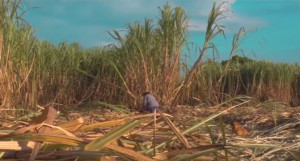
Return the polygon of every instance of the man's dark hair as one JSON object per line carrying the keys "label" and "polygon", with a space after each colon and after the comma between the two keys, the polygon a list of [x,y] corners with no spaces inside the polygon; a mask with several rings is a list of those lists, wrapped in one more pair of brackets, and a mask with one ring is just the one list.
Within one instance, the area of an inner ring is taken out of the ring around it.
{"label": "man's dark hair", "polygon": [[142,96],[144,96],[148,94],[149,94],[151,93],[147,91],[143,93]]}

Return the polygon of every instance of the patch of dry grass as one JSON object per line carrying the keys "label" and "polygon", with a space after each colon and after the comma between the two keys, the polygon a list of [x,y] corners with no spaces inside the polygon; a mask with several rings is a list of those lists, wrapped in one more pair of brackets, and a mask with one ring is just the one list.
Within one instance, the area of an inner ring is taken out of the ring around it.
{"label": "patch of dry grass", "polygon": [[[181,141],[177,140],[173,130],[164,121],[161,117],[157,117],[155,144],[153,142],[153,119],[152,115],[137,113],[120,114],[109,109],[90,108],[89,110],[81,110],[77,108],[68,111],[71,119],[74,124],[82,124],[78,130],[72,132],[74,137],[66,136],[62,131],[59,138],[48,134],[37,135],[33,132],[12,136],[17,140],[10,145],[15,145],[15,149],[8,151],[2,148],[3,154],[2,159],[24,159],[24,156],[29,156],[31,147],[29,143],[26,150],[16,144],[18,140],[27,140],[35,141],[48,138],[37,157],[41,160],[62,159],[82,159],[89,155],[89,160],[94,160],[99,159],[104,160],[103,156],[110,160],[115,159],[122,160],[126,159],[139,160],[133,157],[137,153],[148,160],[180,160],[186,158],[213,160],[217,158],[220,160],[249,160],[290,160],[299,158],[300,134],[300,108],[283,107],[277,110],[277,125],[275,126],[273,109],[271,108],[244,106],[232,109],[215,118],[210,120],[192,132],[185,133],[189,128],[208,118],[228,109],[228,107],[215,107],[199,108],[184,106],[178,106],[172,115],[166,115],[184,136],[191,148],[185,148]],[[91,152],[94,150],[85,150],[81,148],[96,140],[101,140],[110,136],[111,131],[116,131],[125,126],[129,126],[135,121],[140,121],[139,125],[135,127],[131,127],[131,130],[120,134],[115,138],[104,144],[104,147],[97,153]],[[9,129],[12,131],[17,128],[23,126],[20,122],[7,122],[3,121],[1,127],[1,138],[0,145],[7,145],[7,139],[3,139]],[[244,137],[238,136],[233,132],[231,124],[232,120],[238,120],[242,126],[249,130],[250,134]],[[67,122],[65,117],[61,116],[56,120],[56,126],[64,127],[64,130],[68,131],[68,126],[61,125],[62,122]],[[156,155],[152,154],[153,145],[156,145]],[[58,144],[57,139],[62,139],[64,146]],[[53,151],[53,148],[65,152],[63,156],[59,151]],[[73,121],[78,117],[85,121]],[[88,129],[84,126],[94,127]],[[48,157],[43,156],[48,153]],[[221,131],[224,127],[224,133]]]}

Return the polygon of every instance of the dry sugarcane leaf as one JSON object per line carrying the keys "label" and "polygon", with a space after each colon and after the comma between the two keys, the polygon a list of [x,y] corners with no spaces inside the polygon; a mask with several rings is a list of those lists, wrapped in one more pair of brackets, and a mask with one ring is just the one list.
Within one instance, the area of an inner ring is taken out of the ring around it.
{"label": "dry sugarcane leaf", "polygon": [[170,119],[165,116],[158,108],[157,110],[159,113],[169,126],[178,138],[183,144],[185,147],[186,148],[190,148],[190,146],[187,140],[177,127],[172,123]]}
{"label": "dry sugarcane leaf", "polygon": [[123,159],[117,156],[102,156],[100,160],[101,161],[120,161]]}
{"label": "dry sugarcane leaf", "polygon": [[[39,154],[38,159],[43,160],[49,160],[54,161],[56,160],[67,161],[71,160],[72,161],[76,160],[81,161],[88,161],[97,160],[99,161],[101,157],[107,155],[107,153],[103,152],[94,152],[88,151],[90,152],[85,151],[71,150],[66,151],[62,150],[57,150],[59,151],[53,151],[49,153],[49,151],[41,151]],[[28,158],[29,156],[28,152],[26,152],[20,151],[22,152],[14,153],[10,153],[9,157],[7,158],[20,158],[16,161],[24,160],[24,158]],[[14,160],[10,160],[8,161],[12,161]],[[125,159],[120,159],[123,160]]]}
{"label": "dry sugarcane leaf", "polygon": [[[149,113],[151,114],[140,115],[127,118],[124,119],[127,120],[133,120],[142,118],[153,117],[155,115],[159,115],[161,114]],[[169,117],[174,117],[171,115],[166,113],[162,113],[166,116]]]}
{"label": "dry sugarcane leaf", "polygon": [[87,133],[86,135],[85,133],[85,138],[89,140],[94,140],[98,138],[100,138],[104,136],[104,134],[100,133],[95,133],[97,134],[93,133]]}
{"label": "dry sugarcane leaf", "polygon": [[43,123],[41,124],[40,125],[40,126],[49,127],[53,129],[54,130],[52,130],[46,133],[49,134],[54,134],[58,135],[56,134],[61,134],[61,133],[71,137],[76,137],[75,135],[58,126],[51,125]]}
{"label": "dry sugarcane leaf", "polygon": [[[165,153],[160,153],[153,158],[155,159],[163,161],[168,160],[169,160],[173,157],[168,156],[168,152],[163,152]],[[205,157],[201,156],[203,157],[199,157],[195,159],[192,160],[194,161],[213,161],[215,160],[214,157]]]}
{"label": "dry sugarcane leaf", "polygon": [[88,125],[83,126],[78,130],[87,131],[97,128],[109,127],[114,126],[121,125],[125,123],[125,120],[123,119],[118,119],[120,120],[115,120],[103,122],[96,123]]}
{"label": "dry sugarcane leaf", "polygon": [[[34,119],[32,123],[35,124],[39,124],[44,123],[48,124],[53,125],[55,119],[57,115],[57,111],[51,106],[50,107],[46,107],[43,111],[41,115]],[[34,161],[37,155],[42,144],[42,142],[37,142],[34,147],[30,156],[29,161]],[[38,129],[37,130],[38,133],[41,134],[45,133],[51,130],[52,128],[47,126],[43,126]]]}
{"label": "dry sugarcane leaf", "polygon": [[98,151],[102,149],[105,145],[110,143],[121,136],[125,133],[139,125],[141,123],[137,120],[134,121],[129,123],[128,123],[117,128],[116,128],[108,133],[102,137],[95,140],[86,145],[85,144],[84,150],[89,151]]}
{"label": "dry sugarcane leaf", "polygon": [[[142,132],[144,133],[140,133],[132,134],[128,137],[138,142],[144,142],[151,141],[152,139],[152,134],[149,133],[151,132],[146,133]],[[158,135],[156,134],[155,142],[158,143],[166,141],[172,137],[173,135],[174,134],[170,135]]]}
{"label": "dry sugarcane leaf", "polygon": [[125,148],[115,145],[111,144],[107,144],[106,146],[105,144],[105,147],[113,150],[126,155],[127,156],[128,156],[132,159],[138,161],[155,161],[151,158],[149,158],[149,157],[135,151]]}
{"label": "dry sugarcane leaf", "polygon": [[[232,109],[242,105],[243,104],[247,103],[250,101],[245,101],[241,103],[233,106],[216,114],[214,114],[205,119],[189,128],[182,132],[184,134],[186,134],[190,133],[204,124],[209,121],[221,115],[227,111],[231,110]],[[168,143],[166,142],[160,144],[155,148],[160,148],[166,145]],[[145,152],[148,154],[154,151],[152,150],[154,149],[149,149],[149,150]],[[173,140],[172,141],[177,139],[176,135],[169,140]],[[219,104],[218,106],[220,106]]]}
{"label": "dry sugarcane leaf", "polygon": [[19,151],[24,151],[33,149],[35,142],[29,141],[0,141],[0,149],[4,151],[10,151],[8,150]]}
{"label": "dry sugarcane leaf", "polygon": [[58,126],[65,129],[66,130],[70,132],[74,132],[78,130],[82,125],[84,123],[84,119],[81,117],[75,120],[69,121],[65,123],[60,124],[56,125]]}
{"label": "dry sugarcane leaf", "polygon": [[[73,132],[73,133],[77,131],[79,128],[83,126],[84,120],[83,118],[78,118],[78,119],[66,122],[67,123],[63,123],[56,126],[59,127],[69,132]],[[53,134],[64,133],[66,132],[61,132],[63,131],[58,129],[54,129],[49,132],[49,133]]]}
{"label": "dry sugarcane leaf", "polygon": [[[2,137],[7,137],[15,135],[22,134],[28,131],[32,131],[36,130],[38,133],[42,134],[47,132],[51,130],[52,128],[48,126],[43,126],[42,122],[43,123],[53,125],[55,119],[57,114],[57,111],[52,107],[48,107],[43,110],[43,113],[32,121],[31,126],[22,128],[17,130]],[[37,142],[34,146],[29,160],[32,161],[34,160],[37,155],[42,143],[41,142]]]}
{"label": "dry sugarcane leaf", "polygon": [[83,139],[76,137],[66,136],[62,135],[44,134],[36,134],[30,133],[28,134],[19,135],[12,137],[12,138],[16,140],[25,140],[45,142],[52,142],[52,143],[68,145],[73,146],[80,146],[86,143]]}
{"label": "dry sugarcane leaf", "polygon": [[168,160],[180,154],[188,154],[197,152],[199,150],[193,149],[183,149],[179,150],[175,150],[170,152],[157,153],[153,158],[160,160]]}
{"label": "dry sugarcane leaf", "polygon": [[200,146],[193,148],[186,149],[174,150],[169,152],[165,152],[157,154],[154,158],[160,160],[168,160],[179,155],[186,154],[192,154],[197,153],[202,151],[211,149],[216,148],[222,148],[225,146],[223,145],[202,145],[204,146]]}
{"label": "dry sugarcane leaf", "polygon": [[197,134],[192,134],[190,135],[189,135],[192,140],[196,143],[198,144],[196,145],[207,145],[211,144],[211,138],[209,136],[205,135],[200,135],[202,134],[196,135]]}

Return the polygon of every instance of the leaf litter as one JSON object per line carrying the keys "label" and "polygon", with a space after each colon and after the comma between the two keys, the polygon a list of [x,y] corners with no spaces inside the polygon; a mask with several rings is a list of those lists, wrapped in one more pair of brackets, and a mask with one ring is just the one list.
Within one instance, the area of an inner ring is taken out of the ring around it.
{"label": "leaf litter", "polygon": [[[222,106],[206,107],[178,106],[170,113],[164,113],[160,111],[156,114],[155,135],[154,134],[154,119],[153,114],[134,112],[124,113],[108,108],[92,108],[74,107],[67,109],[69,121],[64,114],[60,114],[56,117],[55,114],[46,115],[47,107],[38,118],[39,122],[34,122],[34,118],[29,121],[1,119],[0,139],[1,159],[30,160],[101,160],[105,161],[120,160],[221,160],[299,160],[300,156],[300,109],[293,107],[268,108],[261,106],[251,106],[240,104],[241,105],[228,107]],[[239,137],[237,129],[233,125],[234,121],[238,122],[241,127],[247,130],[249,134]],[[54,123],[50,122],[55,118]],[[41,145],[37,149],[36,145]]]}

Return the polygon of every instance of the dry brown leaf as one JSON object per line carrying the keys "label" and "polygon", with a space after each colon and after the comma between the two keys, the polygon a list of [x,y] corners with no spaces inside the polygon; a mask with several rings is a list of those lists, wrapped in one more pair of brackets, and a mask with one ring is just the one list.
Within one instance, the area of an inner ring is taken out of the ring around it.
{"label": "dry brown leaf", "polygon": [[[49,107],[47,107],[44,109],[42,114],[33,120],[32,124],[39,124],[43,123],[51,125],[53,125],[55,119],[57,115],[57,111],[51,106]],[[35,144],[29,159],[29,161],[34,161],[39,151],[42,144],[42,142],[36,142],[36,144]],[[37,128],[37,132],[40,134],[46,133],[50,131],[51,131],[52,128],[48,126],[42,126],[39,128]]]}
{"label": "dry brown leaf", "polygon": [[125,120],[123,119],[117,119],[119,120],[114,120],[110,121],[102,122],[92,124],[83,126],[80,129],[80,130],[85,131],[87,131],[97,128],[109,127],[114,126],[121,125],[125,123]]}
{"label": "dry brown leaf", "polygon": [[[69,132],[76,132],[79,128],[83,126],[84,120],[83,118],[78,118],[78,119],[66,122],[67,123],[58,124],[57,126]],[[59,133],[60,131],[61,130],[57,130],[53,129],[50,133]]]}
{"label": "dry brown leaf", "polygon": [[101,161],[121,161],[122,159],[120,157],[116,156],[102,156],[100,160]]}
{"label": "dry brown leaf", "polygon": [[76,137],[75,135],[58,126],[49,125],[49,124],[42,123],[41,125],[40,123],[40,126],[47,127],[49,127],[53,129],[54,130],[52,130],[46,133],[51,134],[64,134],[71,137]]}
{"label": "dry brown leaf", "polygon": [[[191,154],[199,152],[200,150],[196,148],[191,148],[193,149],[188,149],[174,150],[170,152],[166,152],[160,153],[156,155],[153,158],[160,160],[168,160],[179,155],[187,154]],[[202,146],[205,148],[211,148],[215,145],[209,145],[207,146]]]}
{"label": "dry brown leaf", "polygon": [[[127,118],[124,119],[126,120],[130,120],[144,118],[149,117],[153,117],[155,114],[155,116],[159,116],[161,114],[156,114],[152,113],[150,114],[140,115]],[[169,117],[174,117],[171,115],[166,113],[162,113],[166,116]]]}
{"label": "dry brown leaf", "polygon": [[33,149],[35,142],[29,141],[0,141],[0,149],[3,151],[7,151],[11,150],[16,151],[22,151],[29,150]]}
{"label": "dry brown leaf", "polygon": [[186,148],[190,148],[190,146],[187,140],[184,136],[185,135],[182,135],[179,129],[172,123],[170,119],[165,116],[158,108],[157,110],[159,113],[169,126],[178,138],[183,144],[185,147]]}

